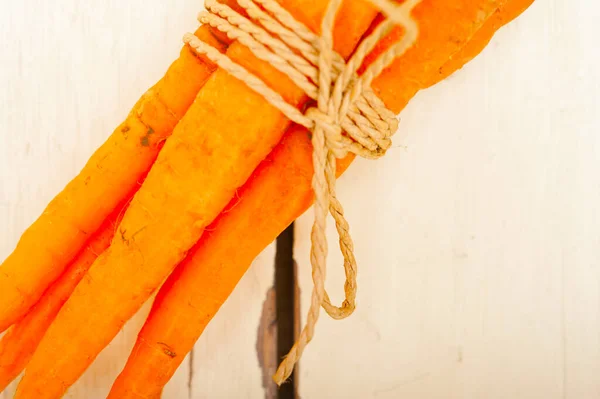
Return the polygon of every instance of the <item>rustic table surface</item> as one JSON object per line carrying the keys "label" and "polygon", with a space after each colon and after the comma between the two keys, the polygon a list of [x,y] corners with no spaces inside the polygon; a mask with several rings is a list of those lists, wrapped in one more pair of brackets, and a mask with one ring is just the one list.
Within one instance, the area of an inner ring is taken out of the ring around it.
{"label": "rustic table surface", "polygon": [[[597,26],[600,6],[588,0],[538,0],[523,16],[499,32],[480,57],[446,81],[418,95],[401,115],[401,130],[390,153],[379,162],[358,161],[340,181],[339,188],[355,238],[359,263],[359,306],[354,316],[339,323],[323,317],[304,357],[299,376],[299,393],[304,398],[466,398],[598,399],[600,395],[600,55]],[[93,151],[125,116],[138,97],[160,77],[180,50],[182,34],[197,27],[195,16],[201,7],[199,0],[60,1],[23,0],[0,3],[0,259],[12,250],[23,230],[36,218],[51,198],[78,172]],[[264,301],[273,282],[273,245],[257,259],[165,391],[164,398],[264,398],[263,373],[257,352],[257,337]],[[125,327],[68,394],[68,398],[103,398],[124,363],[149,306]],[[310,214],[297,222],[295,250],[304,312],[307,308],[311,284],[308,258]],[[337,253],[331,256],[328,287],[340,299],[343,274]],[[10,399],[13,385],[0,398]]]}

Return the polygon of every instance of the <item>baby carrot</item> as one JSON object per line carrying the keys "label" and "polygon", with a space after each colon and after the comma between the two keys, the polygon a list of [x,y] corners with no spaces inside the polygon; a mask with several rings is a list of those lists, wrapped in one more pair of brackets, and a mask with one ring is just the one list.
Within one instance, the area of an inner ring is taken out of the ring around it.
{"label": "baby carrot", "polygon": [[[219,69],[208,80],[160,153],[146,180],[133,199],[109,248],[99,257],[58,314],[34,354],[17,389],[16,398],[59,398],[79,377],[131,316],[135,313],[199,239],[205,227],[212,222],[254,170],[280,140],[289,122],[281,113],[243,83]],[[378,12],[365,2],[347,1],[337,16],[338,23],[335,30],[336,50],[347,57]],[[249,50],[235,42],[229,47],[227,54],[252,72],[264,79],[290,103],[300,106],[306,102],[305,95],[286,77],[269,65],[256,59]],[[298,9],[297,18],[304,22],[321,19],[328,1],[300,0],[286,0],[279,2],[285,7]]]}
{"label": "baby carrot", "polygon": [[[93,155],[79,174],[50,203],[42,214],[23,234],[16,248],[0,266],[0,333],[21,318],[58,276],[107,217],[135,186],[142,175],[146,173],[156,158],[162,143],[171,133],[175,125],[184,114],[198,92],[215,68],[212,63],[192,53],[188,46],[184,46],[179,57],[155,86],[143,95],[125,120]],[[223,45],[212,36],[210,28],[203,26],[195,33],[199,38],[218,48]]]}
{"label": "baby carrot", "polygon": [[[197,244],[160,289],[125,367],[113,385],[109,398],[143,398],[161,390],[174,373],[212,318],[231,293],[253,260],[276,236],[309,207],[312,201],[311,181],[312,171],[311,153],[312,149],[308,132],[296,125],[291,127],[276,148],[260,165],[224,211],[217,218]],[[422,80],[423,69],[412,68],[412,75],[402,74],[401,65],[422,63],[422,51],[433,51],[439,54],[438,60],[448,59],[457,49],[442,47],[441,37],[427,38],[427,31],[417,42],[416,51],[395,62],[383,75],[374,82],[374,87],[394,86],[402,88],[405,81]],[[469,32],[454,38],[469,47],[471,41],[486,42],[494,31],[481,27],[472,38]],[[338,174],[342,173],[352,160],[351,156],[338,162]],[[465,20],[455,20],[456,24],[468,23],[469,10],[464,10]],[[521,4],[531,0],[509,0]],[[447,36],[454,30],[449,27],[444,31]],[[505,7],[502,12],[507,12],[510,7]],[[432,76],[442,79],[438,73]],[[442,18],[443,10],[437,17]]]}

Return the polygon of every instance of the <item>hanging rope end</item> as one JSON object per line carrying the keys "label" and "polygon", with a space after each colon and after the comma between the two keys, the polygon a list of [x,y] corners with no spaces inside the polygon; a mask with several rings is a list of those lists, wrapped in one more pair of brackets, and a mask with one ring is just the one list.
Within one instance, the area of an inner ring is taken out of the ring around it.
{"label": "hanging rope end", "polygon": [[285,362],[282,362],[275,373],[272,378],[276,385],[279,387],[288,381],[293,371],[293,364],[289,370],[288,369]]}

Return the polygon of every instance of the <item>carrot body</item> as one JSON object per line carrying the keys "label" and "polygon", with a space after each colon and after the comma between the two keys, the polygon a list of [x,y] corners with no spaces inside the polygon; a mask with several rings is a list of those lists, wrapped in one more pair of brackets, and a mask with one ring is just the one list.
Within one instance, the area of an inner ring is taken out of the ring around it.
{"label": "carrot body", "polygon": [[68,267],[66,271],[51,285],[41,298],[29,311],[25,317],[9,328],[5,335],[0,340],[0,392],[21,373],[26,366],[47,329],[61,308],[97,257],[108,247],[120,219],[122,206],[119,206],[109,217]]}
{"label": "carrot body", "polygon": [[[255,257],[284,229],[310,206],[313,200],[311,187],[312,169],[312,148],[307,130],[295,125],[291,128],[271,154],[262,162],[226,209],[221,213],[187,257],[175,270],[161,288],[124,369],[113,385],[109,398],[147,398],[160,391],[173,375],[212,318],[231,293]],[[402,72],[407,64],[421,63],[423,51],[435,51],[439,56],[439,65],[432,65],[431,71],[436,71],[457,49],[441,48],[445,42],[438,37],[428,39],[425,31],[425,36],[421,36],[412,54],[407,54],[374,83],[374,87],[394,86],[402,88],[404,82],[426,80],[422,70],[413,67],[410,75]],[[469,41],[472,34],[457,37],[461,45],[469,46],[472,41],[486,42],[494,32],[481,27]],[[345,170],[354,157],[349,157],[338,162],[338,175]],[[469,22],[467,12],[464,20],[456,20],[456,24]],[[430,18],[442,18],[442,14],[428,16]],[[509,0],[514,3],[524,3],[524,0]],[[440,79],[440,74],[427,72]],[[453,29],[446,29],[444,34],[448,35]]]}
{"label": "carrot body", "polygon": [[[106,218],[136,185],[141,176],[146,173],[156,158],[162,143],[170,134],[214,69],[214,65],[195,55],[185,45],[179,57],[155,86],[143,95],[125,120],[93,155],[78,175],[52,200],[43,213],[23,234],[16,248],[0,267],[0,333],[23,316],[30,307],[34,305],[51,283],[62,274],[65,268]],[[208,27],[203,26],[196,33],[199,38],[218,48],[222,46],[212,35]]]}
{"label": "carrot body", "polygon": [[[219,69],[208,80],[160,153],[146,180],[132,201],[109,248],[99,257],[58,314],[34,354],[16,393],[16,398],[59,398],[79,377],[131,316],[135,313],[199,239],[205,227],[213,221],[259,164],[280,140],[290,121],[244,84]],[[364,2],[347,1],[338,14],[338,24],[335,30],[336,50],[347,57],[378,12]],[[243,46],[234,42],[227,51],[229,56],[265,80],[291,103],[300,106],[306,102],[305,95],[287,78],[265,63],[259,61]],[[282,6],[302,10],[295,16],[303,22],[320,21],[328,1],[300,0],[281,1]]]}
{"label": "carrot body", "polygon": [[[148,398],[161,390],[171,378],[206,326],[233,290],[253,260],[274,238],[312,203],[311,178],[311,154],[312,148],[308,133],[304,128],[293,125],[268,157],[264,160],[226,208],[206,231],[198,243],[162,286],[155,300],[150,314],[140,334],[124,369],[115,382],[108,397],[109,399]],[[348,166],[353,157],[349,156],[337,166],[339,174]]]}
{"label": "carrot body", "polygon": [[446,78],[453,73],[461,68],[481,52],[487,45],[496,31],[514,19],[526,10],[532,4],[534,0],[511,0],[499,7],[496,12],[492,14],[475,36],[458,52],[450,57],[449,61],[442,66],[439,70],[439,74],[429,85],[435,84],[438,81]]}

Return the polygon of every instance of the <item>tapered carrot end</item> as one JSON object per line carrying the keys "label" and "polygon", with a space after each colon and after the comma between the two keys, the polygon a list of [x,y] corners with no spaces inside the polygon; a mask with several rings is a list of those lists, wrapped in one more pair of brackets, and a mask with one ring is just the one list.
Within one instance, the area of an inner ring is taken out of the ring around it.
{"label": "tapered carrot end", "polygon": [[12,326],[0,340],[0,392],[4,391],[9,384],[22,372],[31,357],[33,350],[28,344],[26,337],[23,339],[24,334],[15,326]]}
{"label": "tapered carrot end", "polygon": [[22,316],[28,308],[25,300],[25,296],[19,290],[15,288],[14,283],[10,276],[4,273],[0,273],[0,333],[4,332]]}

